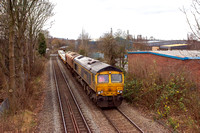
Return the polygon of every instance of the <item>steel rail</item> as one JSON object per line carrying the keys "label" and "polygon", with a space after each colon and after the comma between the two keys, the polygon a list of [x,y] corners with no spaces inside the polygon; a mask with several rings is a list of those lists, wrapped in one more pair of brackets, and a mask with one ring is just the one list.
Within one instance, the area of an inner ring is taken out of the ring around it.
{"label": "steel rail", "polygon": [[[73,110],[71,106],[70,102],[67,96],[66,95],[65,93],[64,96],[66,101],[66,105],[68,109],[69,113],[69,117],[71,118],[72,125],[75,133],[80,133],[79,128],[78,130],[78,125],[76,121],[75,114],[74,116]],[[58,72],[60,70],[59,68]],[[59,67],[59,66],[58,65],[58,67]]]}
{"label": "steel rail", "polygon": [[120,131],[117,127],[112,121],[113,120],[109,120],[111,119],[103,112],[105,111],[102,111],[103,115],[105,116],[108,121],[118,133],[120,133]]}
{"label": "steel rail", "polygon": [[67,79],[66,76],[61,69],[59,62],[58,64],[58,59],[57,61],[60,71],[61,72],[64,79],[66,83],[68,88],[69,88],[70,93],[77,107],[82,118],[89,133],[91,133],[91,131],[89,127],[83,114],[76,99],[69,84]]}
{"label": "steel rail", "polygon": [[60,95],[59,90],[57,79],[55,71],[54,63],[52,63],[52,66],[54,78],[56,87],[57,94],[59,102],[59,105],[61,113],[62,120],[63,124],[64,132],[67,133],[67,129],[65,121],[63,107],[62,108],[62,103]]}
{"label": "steel rail", "polygon": [[74,129],[76,133],[80,133],[79,128],[78,130],[78,125],[76,121],[76,119],[74,115],[73,110],[70,103],[68,98],[67,98],[65,94],[67,106],[69,111],[70,115],[73,125]]}
{"label": "steel rail", "polygon": [[116,108],[118,112],[119,111],[132,125],[133,125],[142,133],[144,133],[144,131],[135,123],[127,116],[118,108]]}

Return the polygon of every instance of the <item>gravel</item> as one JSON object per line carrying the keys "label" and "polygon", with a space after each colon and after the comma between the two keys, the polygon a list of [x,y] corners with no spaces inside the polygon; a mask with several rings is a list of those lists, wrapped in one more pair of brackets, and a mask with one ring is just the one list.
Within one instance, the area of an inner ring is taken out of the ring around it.
{"label": "gravel", "polygon": [[[78,102],[88,124],[92,131],[93,132],[97,133],[104,132],[114,133],[115,131],[108,121],[102,113],[102,110],[95,105],[89,98],[85,93],[82,88],[73,77],[71,73],[69,71],[63,64],[60,60],[58,62],[62,69],[65,69],[64,73],[66,74],[67,78],[69,81],[69,83],[73,90],[75,96]],[[61,119],[59,114],[57,97],[56,93],[53,79],[52,74],[52,70],[50,67],[50,71],[47,71],[47,74],[51,76],[47,79],[47,86],[45,91],[45,95],[44,104],[42,110],[38,115],[39,120],[39,124],[37,129],[36,132],[41,132],[45,133],[54,132],[62,132]],[[169,131],[159,124],[152,119],[148,118],[137,109],[131,106],[127,103],[123,102],[121,106],[119,108],[137,124],[144,131],[149,133],[150,132],[162,133],[169,132]],[[51,66],[52,62],[50,59],[49,65]]]}
{"label": "gravel", "polygon": [[47,75],[49,75],[46,81],[46,83],[47,85],[45,90],[44,91],[45,95],[43,107],[41,112],[38,114],[39,124],[36,130],[37,132],[46,133],[55,132],[60,133],[62,129],[61,126],[61,119],[59,113],[59,109],[57,97],[53,76],[53,72],[51,66],[52,68],[52,61],[51,58],[48,64],[50,70],[48,72],[48,70],[46,71]]}
{"label": "gravel", "polygon": [[145,116],[146,115],[141,112],[137,110],[137,109],[125,102],[123,102],[121,106],[118,108],[122,111],[132,120],[146,133],[146,132],[150,133],[148,132],[165,133],[169,132],[169,131],[152,119],[150,118],[145,117]]}

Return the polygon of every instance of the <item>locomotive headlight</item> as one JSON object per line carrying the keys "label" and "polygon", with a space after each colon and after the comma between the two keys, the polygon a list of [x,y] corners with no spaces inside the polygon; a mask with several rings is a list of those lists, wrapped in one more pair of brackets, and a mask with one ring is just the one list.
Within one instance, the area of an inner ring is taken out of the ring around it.
{"label": "locomotive headlight", "polygon": [[122,94],[123,91],[121,90],[116,91],[121,94]]}
{"label": "locomotive headlight", "polygon": [[102,92],[103,94],[103,91],[98,91],[99,96]]}

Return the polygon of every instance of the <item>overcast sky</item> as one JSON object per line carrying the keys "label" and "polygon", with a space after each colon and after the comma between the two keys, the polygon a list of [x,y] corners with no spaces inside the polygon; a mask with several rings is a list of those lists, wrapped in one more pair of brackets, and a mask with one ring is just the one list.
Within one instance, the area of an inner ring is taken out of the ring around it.
{"label": "overcast sky", "polygon": [[187,39],[187,33],[190,32],[189,28],[186,22],[185,16],[180,10],[183,6],[188,7],[190,6],[192,0],[49,0],[56,4],[54,12],[55,12],[55,16],[51,19],[55,21],[50,30],[50,34],[54,37],[73,39],[77,39],[83,28],[87,32],[88,32],[91,38],[95,39],[110,31],[111,27],[115,33],[119,29],[126,31],[129,30],[129,34],[136,35],[140,34],[149,38],[151,36],[158,39]]}

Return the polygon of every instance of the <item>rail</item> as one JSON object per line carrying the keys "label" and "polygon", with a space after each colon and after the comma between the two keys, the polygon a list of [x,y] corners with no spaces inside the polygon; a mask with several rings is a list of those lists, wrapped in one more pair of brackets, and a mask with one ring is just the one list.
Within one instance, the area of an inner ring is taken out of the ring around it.
{"label": "rail", "polygon": [[[116,115],[117,111],[119,114],[120,115],[121,113],[121,118],[122,116],[125,121],[125,118],[128,123],[125,122],[124,124],[128,124],[129,125],[129,129],[132,130],[129,132],[133,132],[131,131],[134,130],[138,131],[142,133],[144,133],[144,131],[134,122],[126,115],[119,109],[117,108],[114,109],[106,110],[107,111],[103,110],[102,111],[103,115],[105,116],[108,121],[113,127],[116,131],[116,132],[120,133],[121,132],[125,132],[127,131],[123,131],[125,130],[121,128],[121,125],[119,125],[119,122],[118,123],[117,125],[116,121],[116,120],[113,120],[112,121],[112,116],[109,114],[114,113],[111,111],[115,111],[114,116],[117,117],[118,115],[117,113]],[[121,121],[119,120],[117,120],[117,121]]]}
{"label": "rail", "polygon": [[135,126],[138,130],[139,131],[142,133],[144,133],[144,131],[134,122],[126,115],[118,108],[117,107],[117,111],[119,111],[131,124]]}
{"label": "rail", "polygon": [[67,129],[65,121],[64,113],[62,105],[62,103],[59,90],[57,78],[56,76],[54,64],[52,62],[52,66],[54,78],[56,87],[57,94],[58,98],[59,104],[61,115],[62,120],[63,124],[64,132],[67,133]]}
{"label": "rail", "polygon": [[[75,104],[82,119],[86,128],[88,133],[91,133],[91,131],[82,112],[78,103],[73,93],[72,89],[69,84],[68,79],[67,80],[66,76],[61,68],[60,64],[58,63],[58,59],[57,61],[59,69],[62,74],[64,80],[67,86],[67,88],[68,88],[72,98],[73,98],[73,100]],[[72,114],[71,116],[73,123],[73,124],[75,128],[75,132],[80,132],[79,129],[78,124],[74,115],[73,114],[73,110],[69,102],[69,100],[66,101],[68,101],[67,104],[69,111],[70,109],[70,114]],[[66,99],[68,99],[67,97]]]}

